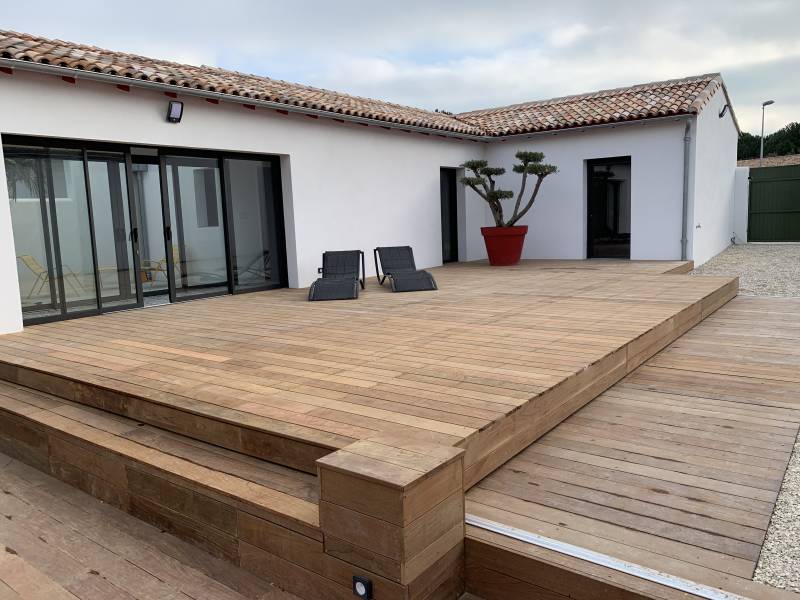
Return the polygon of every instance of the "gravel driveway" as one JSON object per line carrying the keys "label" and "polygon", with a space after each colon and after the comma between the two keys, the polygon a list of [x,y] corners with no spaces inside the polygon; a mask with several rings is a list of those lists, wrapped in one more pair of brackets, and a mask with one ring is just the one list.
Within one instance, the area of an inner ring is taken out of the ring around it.
{"label": "gravel driveway", "polygon": [[[740,275],[740,294],[756,296],[789,296],[800,297],[800,244],[745,244],[732,246],[692,272],[697,275]],[[776,587],[800,592],[800,439],[799,437],[787,469],[754,576],[754,580]]]}
{"label": "gravel driveway", "polygon": [[741,244],[730,247],[693,271],[693,274],[704,275],[740,275],[740,293],[744,295],[767,296],[783,296],[800,297],[800,244]]}

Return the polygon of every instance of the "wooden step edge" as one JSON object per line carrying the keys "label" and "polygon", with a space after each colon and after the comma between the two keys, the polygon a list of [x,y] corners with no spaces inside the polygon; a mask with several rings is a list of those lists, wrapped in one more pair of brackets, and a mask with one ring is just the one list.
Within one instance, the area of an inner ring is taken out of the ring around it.
{"label": "wooden step edge", "polygon": [[143,490],[132,490],[131,472],[140,478],[156,478],[174,494],[189,493],[208,499],[210,504],[229,514],[238,511],[250,514],[305,536],[321,540],[318,504],[192,462],[72,420],[47,410],[23,413],[4,403],[0,407],[0,448],[13,457],[127,510],[130,498]]}
{"label": "wooden step edge", "polygon": [[171,402],[108,388],[99,383],[86,380],[78,380],[68,375],[37,367],[34,360],[22,359],[12,361],[0,356],[0,379],[81,404],[147,423],[152,426],[219,446],[236,452],[316,475],[315,460],[357,441],[352,438],[280,421],[214,405],[214,410],[206,410],[203,403],[172,395]]}
{"label": "wooden step edge", "polygon": [[473,437],[480,437],[479,442],[459,445],[466,448],[465,467],[465,488],[469,489],[502,464],[517,454],[559,423],[573,414],[697,325],[738,294],[738,278],[726,278],[727,282],[682,309],[621,346],[595,361],[582,370],[516,408],[501,421],[492,423]]}

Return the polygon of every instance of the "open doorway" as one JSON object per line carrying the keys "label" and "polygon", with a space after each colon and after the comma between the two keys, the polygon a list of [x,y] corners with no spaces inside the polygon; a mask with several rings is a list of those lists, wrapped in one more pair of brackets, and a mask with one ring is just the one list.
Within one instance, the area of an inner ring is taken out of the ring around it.
{"label": "open doorway", "polygon": [[457,262],[459,258],[457,191],[457,168],[441,168],[440,172],[442,245],[442,263]]}
{"label": "open doorway", "polygon": [[587,258],[611,258],[630,259],[631,213],[631,158],[627,156],[591,160],[587,162],[588,168],[587,178],[588,182],[587,211]]}

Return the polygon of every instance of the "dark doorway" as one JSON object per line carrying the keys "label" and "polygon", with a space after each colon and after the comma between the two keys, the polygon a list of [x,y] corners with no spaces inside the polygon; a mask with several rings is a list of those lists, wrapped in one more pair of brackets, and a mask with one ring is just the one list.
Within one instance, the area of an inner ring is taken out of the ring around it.
{"label": "dark doorway", "polygon": [[457,205],[457,170],[453,168],[440,168],[441,205],[442,247],[443,263],[455,262],[459,261],[458,252],[458,228]]}
{"label": "dark doorway", "polygon": [[629,156],[592,160],[588,161],[587,234],[587,258],[609,258],[630,259],[631,209],[631,160]]}

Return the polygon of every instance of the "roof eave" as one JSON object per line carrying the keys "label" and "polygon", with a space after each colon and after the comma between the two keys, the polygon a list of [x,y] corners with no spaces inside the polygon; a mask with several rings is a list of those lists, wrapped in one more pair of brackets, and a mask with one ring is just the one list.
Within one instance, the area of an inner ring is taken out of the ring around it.
{"label": "roof eave", "polygon": [[741,135],[741,131],[728,91],[721,74],[717,73],[713,79],[707,84],[703,91],[695,99],[691,105],[695,112],[699,114],[717,91],[717,86],[722,89],[728,109],[731,115],[731,118],[738,135]]}
{"label": "roof eave", "polygon": [[[546,130],[502,135],[478,135],[428,127],[344,114],[333,111],[317,109],[229,94],[110,74],[39,63],[20,59],[0,58],[0,66],[37,73],[71,77],[100,82],[182,94],[184,95],[254,106],[293,113],[315,116],[403,131],[410,131],[432,136],[479,142],[497,142],[512,139],[519,139],[598,129],[640,126],[656,122],[684,120],[696,116],[695,113],[668,115]],[[731,106],[732,117],[738,131],[738,126]],[[727,97],[727,91],[720,77],[720,82]]]}
{"label": "roof eave", "polygon": [[311,108],[271,101],[205,90],[111,74],[39,63],[20,59],[0,58],[0,66],[24,71],[61,76],[160,91],[179,93],[179,94],[240,104],[244,104],[288,112],[342,120],[350,122],[444,137],[482,142],[490,141],[495,138],[490,136],[465,133],[432,127],[420,126],[346,114],[333,111]]}
{"label": "roof eave", "polygon": [[644,126],[671,121],[675,122],[688,120],[697,117],[696,113],[680,113],[682,114],[665,115],[653,117],[648,117],[594,124],[565,127],[561,128],[494,136],[488,139],[492,141],[503,141],[515,139],[558,135],[564,133],[579,133],[585,131],[592,131],[600,129]]}

